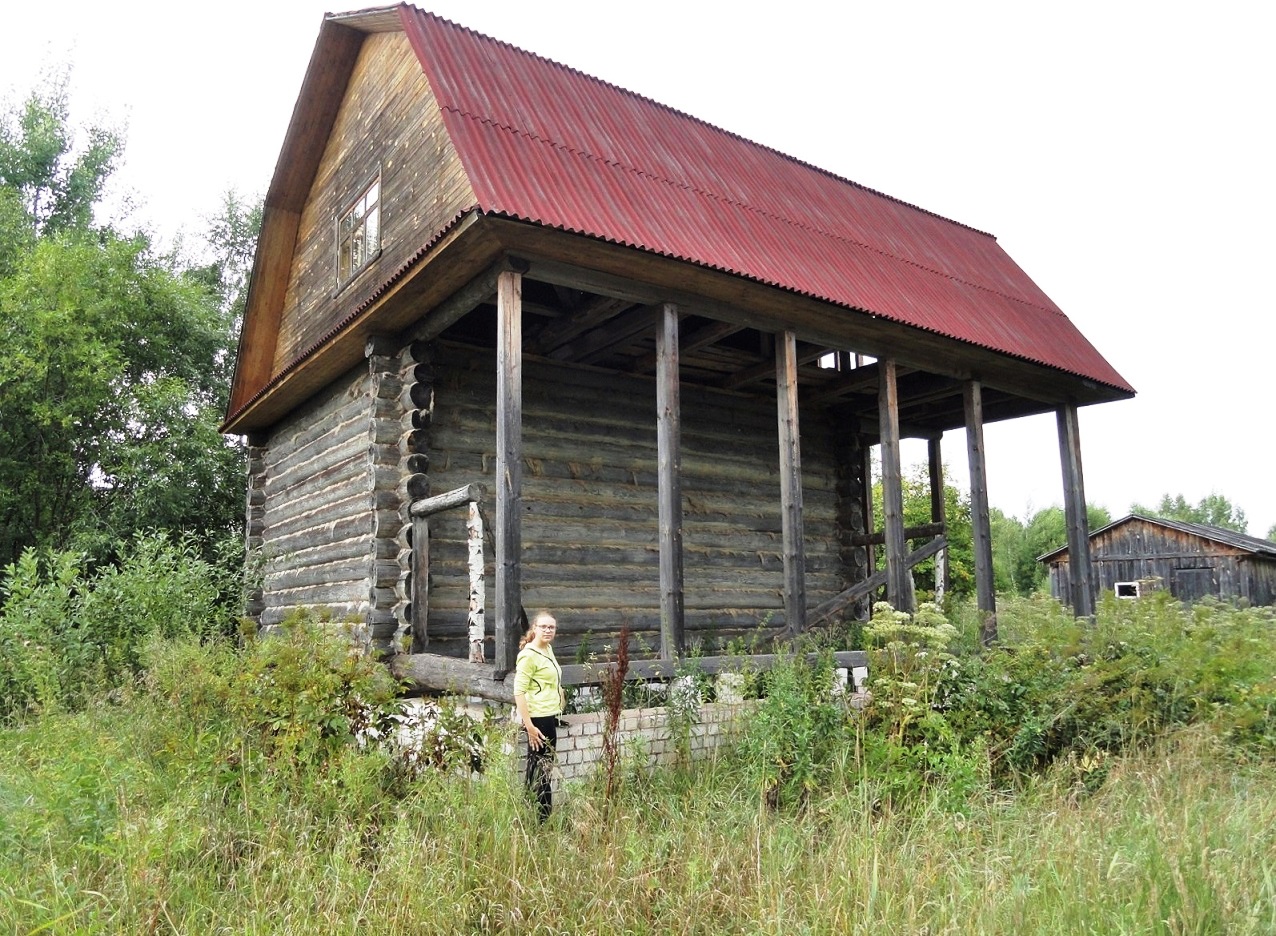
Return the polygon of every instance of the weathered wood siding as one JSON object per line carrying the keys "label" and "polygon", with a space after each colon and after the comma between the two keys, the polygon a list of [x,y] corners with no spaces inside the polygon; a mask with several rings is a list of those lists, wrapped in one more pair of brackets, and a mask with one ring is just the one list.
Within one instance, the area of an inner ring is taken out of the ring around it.
{"label": "weathered wood siding", "polygon": [[[1276,604],[1276,563],[1253,555],[1243,550],[1188,533],[1149,523],[1129,522],[1091,537],[1091,549],[1099,594],[1111,593],[1118,582],[1142,582],[1144,588],[1166,589],[1177,599],[1187,602],[1213,597],[1229,601],[1243,600],[1256,605]],[[1066,554],[1050,564],[1051,594],[1066,601],[1068,577],[1068,559]]]}
{"label": "weathered wood siding", "polygon": [[369,455],[371,380],[366,367],[355,369],[292,414],[271,432],[261,454],[263,470],[258,482],[262,497],[260,547],[266,564],[260,621],[263,625],[275,624],[299,607],[329,608],[337,617],[367,621],[371,609],[370,576],[373,553],[372,464]]}
{"label": "weathered wood siding", "polygon": [[[406,37],[401,33],[377,33],[366,38],[302,214],[276,346],[273,373],[277,373],[342,321],[449,221],[473,203],[473,195],[451,142],[445,133],[437,103]],[[336,291],[336,216],[381,172],[380,255],[340,291]]]}
{"label": "weathered wood siding", "polygon": [[[601,651],[624,623],[635,633],[634,653],[657,650],[660,620],[655,382],[528,359],[524,373],[523,572],[524,604],[530,614],[545,608],[560,618],[560,655],[570,655],[582,639]],[[682,386],[686,636],[689,645],[714,646],[763,622],[777,628],[785,624],[776,402]],[[493,355],[445,345],[435,357],[429,467],[430,489],[437,493],[479,480],[490,491],[486,510],[494,511],[495,367]],[[838,500],[828,420],[803,412],[801,424],[808,601],[816,604],[841,590],[842,575],[834,526]],[[431,652],[465,655],[467,587],[464,511],[431,517],[429,635]]]}

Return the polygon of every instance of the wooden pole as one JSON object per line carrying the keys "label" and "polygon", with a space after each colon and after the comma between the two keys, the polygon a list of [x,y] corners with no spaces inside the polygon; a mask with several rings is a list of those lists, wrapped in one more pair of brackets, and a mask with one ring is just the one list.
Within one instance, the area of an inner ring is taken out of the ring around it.
{"label": "wooden pole", "polygon": [[679,338],[679,318],[676,304],[664,303],[656,336],[657,358],[657,402],[658,492],[661,624],[661,659],[680,659],[684,652],[684,590],[683,523],[681,487]]}
{"label": "wooden pole", "polygon": [[879,431],[880,435],[887,584],[887,599],[895,609],[911,613],[915,607],[911,573],[906,563],[907,543],[904,534],[903,503],[898,407],[897,371],[895,359],[879,359]]}
{"label": "wooden pole", "polygon": [[[941,445],[942,436],[934,436],[928,440],[928,459],[932,522],[946,528],[946,506]],[[935,559],[935,602],[942,602],[948,587],[949,581],[948,550],[944,548],[937,553]]]}
{"label": "wooden pole", "polygon": [[481,663],[485,662],[484,646],[485,632],[485,588],[483,539],[484,535],[482,513],[478,502],[472,500],[468,503],[467,532],[469,586],[469,606],[467,618],[470,662]]}
{"label": "wooden pole", "polygon": [[1093,568],[1089,545],[1088,517],[1084,491],[1077,408],[1075,404],[1068,404],[1057,409],[1057,419],[1064,490],[1064,501],[1069,559],[1069,589],[1074,615],[1078,617],[1093,617],[1095,608]]}
{"label": "wooden pole", "polygon": [[806,628],[805,565],[798,395],[796,337],[792,331],[786,331],[777,339],[775,357],[782,513],[782,540],[784,571],[784,599],[787,633],[797,634]]}
{"label": "wooden pole", "polygon": [[428,579],[429,561],[429,525],[427,516],[414,516],[411,521],[412,537],[412,550],[411,641],[410,652],[415,654],[426,652],[429,643],[427,626],[429,602],[429,583]]}
{"label": "wooden pole", "polygon": [[497,679],[514,668],[518,641],[521,604],[521,543],[522,395],[521,273],[504,270],[497,278],[497,351],[496,528],[496,611],[494,660]]}
{"label": "wooden pole", "polygon": [[971,492],[972,536],[975,566],[977,608],[980,620],[980,635],[983,645],[988,646],[997,640],[996,607],[988,497],[986,477],[983,432],[982,391],[980,382],[971,380],[965,383],[963,391]]}

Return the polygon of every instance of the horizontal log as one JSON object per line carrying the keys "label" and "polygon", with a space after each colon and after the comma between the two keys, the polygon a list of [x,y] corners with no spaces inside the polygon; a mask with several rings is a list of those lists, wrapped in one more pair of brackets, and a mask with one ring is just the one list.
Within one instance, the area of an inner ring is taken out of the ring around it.
{"label": "horizontal log", "polygon": [[512,706],[514,674],[510,673],[501,681],[496,680],[494,667],[489,664],[472,663],[467,660],[426,653],[422,654],[399,654],[391,659],[390,668],[395,677],[407,684],[407,688],[418,691],[438,692],[478,697]]}
{"label": "horizontal log", "polygon": [[[475,696],[505,704],[513,704],[513,673],[497,681],[494,666],[435,654],[398,654],[390,662],[391,672],[411,690]],[[669,680],[689,671],[712,675],[728,672],[765,672],[796,659],[791,655],[768,654],[747,656],[712,656],[680,661],[630,660],[625,681]],[[565,687],[599,684],[617,665],[610,663],[570,664],[562,666],[562,682]],[[832,655],[836,664],[845,668],[868,666],[867,654],[862,651],[842,651]],[[803,656],[809,664],[820,660],[820,654],[811,653]]]}
{"label": "horizontal log", "polygon": [[[946,523],[939,522],[907,527],[903,530],[905,539],[926,538],[942,535],[946,533]],[[863,534],[854,534],[846,538],[851,546],[883,545],[885,541],[885,533],[880,531],[875,533]]]}
{"label": "horizontal log", "polygon": [[414,517],[428,517],[436,513],[464,505],[474,501],[482,502],[486,496],[486,492],[483,486],[477,483],[473,483],[435,496],[416,501],[411,505],[410,514]]}

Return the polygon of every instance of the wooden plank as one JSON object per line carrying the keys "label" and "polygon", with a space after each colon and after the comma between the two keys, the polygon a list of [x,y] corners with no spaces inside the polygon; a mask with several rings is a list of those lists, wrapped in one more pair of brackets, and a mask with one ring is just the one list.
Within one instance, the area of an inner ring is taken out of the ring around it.
{"label": "wooden plank", "polygon": [[977,608],[980,619],[981,642],[986,646],[997,640],[996,604],[993,572],[989,502],[986,479],[983,431],[982,386],[977,380],[966,381],[963,390],[971,496],[972,538],[975,566]]}
{"label": "wooden plank", "polygon": [[[731,323],[713,322],[688,336],[680,336],[679,357],[683,358],[688,354],[701,350],[716,343],[724,338],[741,330],[741,326]],[[657,352],[652,352],[636,358],[629,371],[636,374],[648,373],[657,366],[659,356]]]}
{"label": "wooden plank", "polygon": [[898,610],[912,613],[915,605],[910,572],[906,565],[907,544],[904,534],[902,480],[898,415],[897,370],[895,360],[888,358],[879,361],[879,419],[883,494],[884,538],[886,550],[887,600]]}
{"label": "wooden plank", "polygon": [[520,615],[522,604],[521,564],[522,521],[522,370],[521,273],[506,271],[499,274],[497,284],[498,301],[496,487],[496,611],[494,661],[498,674],[513,670],[520,635]]}
{"label": "wooden plank", "polygon": [[[719,386],[723,389],[733,390],[752,382],[774,376],[776,371],[771,360],[764,360],[738,371],[719,381]],[[795,345],[795,359],[794,372],[796,381],[797,367],[817,360],[830,351],[820,344],[815,346],[803,344],[799,352]]]}
{"label": "wooden plank", "polygon": [[580,308],[561,318],[546,325],[536,337],[532,346],[537,354],[547,355],[579,336],[601,325],[632,306],[631,302],[606,296],[596,296]]}
{"label": "wooden plank", "polygon": [[666,302],[662,307],[656,336],[657,352],[657,450],[659,541],[659,570],[661,601],[661,657],[667,660],[680,659],[684,651],[684,598],[683,531],[681,476],[681,414],[679,364],[679,319],[677,306]]}
{"label": "wooden plank", "polygon": [[776,379],[782,526],[782,546],[784,561],[784,596],[787,632],[795,635],[805,628],[806,605],[803,497],[797,373],[798,368],[796,338],[793,332],[786,331],[776,339],[775,374]]}
{"label": "wooden plank", "polygon": [[[814,627],[824,622],[853,603],[866,597],[873,591],[887,584],[887,571],[880,570],[813,609],[808,616],[808,627]],[[919,563],[947,548],[947,538],[941,535],[908,555],[904,563],[910,570]]]}
{"label": "wooden plank", "polygon": [[440,512],[467,504],[471,502],[482,501],[486,494],[482,484],[472,483],[439,495],[426,498],[413,502],[410,508],[410,514],[414,517],[427,517]]}
{"label": "wooden plank", "polygon": [[1088,517],[1084,492],[1077,405],[1068,404],[1056,410],[1063,478],[1065,518],[1069,551],[1069,587],[1074,615],[1087,618],[1094,617],[1094,576],[1089,544]]}

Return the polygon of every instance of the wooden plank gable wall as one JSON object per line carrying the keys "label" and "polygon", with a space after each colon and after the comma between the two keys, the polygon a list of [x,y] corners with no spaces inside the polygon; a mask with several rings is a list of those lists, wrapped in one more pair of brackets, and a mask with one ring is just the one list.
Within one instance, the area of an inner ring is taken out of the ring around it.
{"label": "wooden plank gable wall", "polygon": [[[403,33],[375,33],[366,37],[303,212],[276,347],[274,370],[277,374],[353,312],[381,284],[420,250],[426,237],[440,229],[473,204],[473,193],[445,129],[434,95]],[[379,174],[381,179],[381,253],[341,290],[336,289],[334,227],[339,213]]]}

